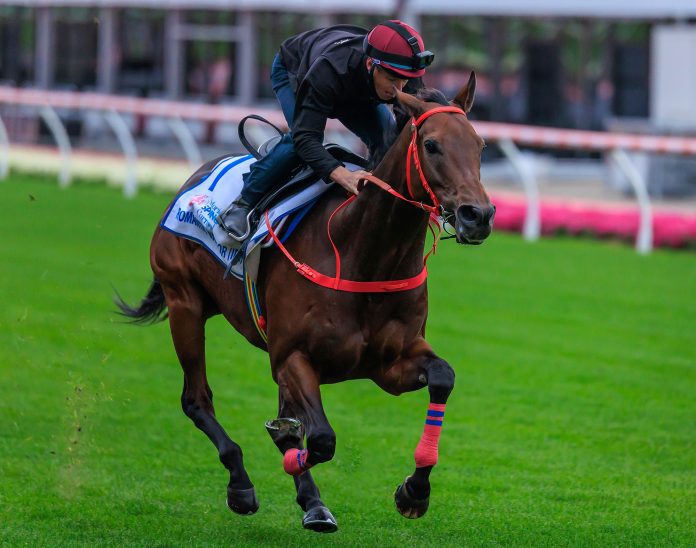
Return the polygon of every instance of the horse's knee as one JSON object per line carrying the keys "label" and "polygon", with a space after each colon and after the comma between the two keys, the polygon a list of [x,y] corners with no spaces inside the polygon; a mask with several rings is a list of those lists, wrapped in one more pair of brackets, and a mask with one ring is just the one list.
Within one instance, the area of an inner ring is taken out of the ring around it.
{"label": "horse's knee", "polygon": [[334,456],[336,444],[336,436],[333,430],[329,428],[327,429],[319,429],[308,432],[307,439],[308,461],[312,464],[317,464],[331,460]]}
{"label": "horse's knee", "polygon": [[428,390],[431,396],[431,401],[438,403],[445,403],[451,392],[454,387],[455,379],[455,373],[452,367],[443,360],[439,359],[431,364],[427,371]]}

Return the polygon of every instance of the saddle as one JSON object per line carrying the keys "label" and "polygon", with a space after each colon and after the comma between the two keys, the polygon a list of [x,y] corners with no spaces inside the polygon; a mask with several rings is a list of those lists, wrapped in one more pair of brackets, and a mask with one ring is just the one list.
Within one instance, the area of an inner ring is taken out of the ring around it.
{"label": "saddle", "polygon": [[[240,141],[247,150],[251,154],[258,160],[270,153],[283,136],[283,132],[273,124],[261,116],[255,115],[249,115],[240,121],[238,128],[238,134]],[[293,171],[288,181],[279,187],[266,194],[251,211],[248,217],[251,235],[255,228],[264,212],[277,203],[288,197],[301,191],[319,179],[308,165],[302,165]],[[244,125],[249,118],[261,121],[274,128],[279,134],[265,141],[258,149],[254,148],[244,134]],[[342,164],[349,163],[359,166],[364,169],[367,165],[366,159],[337,144],[330,143],[324,145],[327,151]]]}

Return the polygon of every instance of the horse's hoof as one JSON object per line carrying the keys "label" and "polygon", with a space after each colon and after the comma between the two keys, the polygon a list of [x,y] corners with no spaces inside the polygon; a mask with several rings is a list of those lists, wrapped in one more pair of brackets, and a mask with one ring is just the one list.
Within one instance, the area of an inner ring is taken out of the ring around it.
{"label": "horse's hoof", "polygon": [[338,527],[336,520],[329,510],[329,509],[323,506],[317,506],[307,511],[303,517],[302,524],[304,528],[323,533],[329,533],[337,531]]}
{"label": "horse's hoof", "polygon": [[304,428],[302,424],[299,420],[292,418],[279,418],[270,420],[265,423],[266,429],[276,445],[282,447],[281,452],[285,452],[288,447],[301,447],[304,435]]}
{"label": "horse's hoof", "polygon": [[429,497],[422,499],[416,499],[409,494],[407,484],[407,483],[410,476],[405,479],[403,483],[397,487],[394,496],[396,507],[400,514],[409,519],[416,519],[421,517],[427,512],[429,504]]}
{"label": "horse's hoof", "polygon": [[255,513],[259,508],[259,504],[254,487],[247,489],[235,489],[228,487],[227,492],[227,506],[234,512],[241,515],[250,515]]}

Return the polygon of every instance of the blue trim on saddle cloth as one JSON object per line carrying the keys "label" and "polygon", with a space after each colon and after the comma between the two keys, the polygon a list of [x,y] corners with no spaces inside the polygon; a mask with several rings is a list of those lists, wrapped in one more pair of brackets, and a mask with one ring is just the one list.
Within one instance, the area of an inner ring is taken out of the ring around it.
{"label": "blue trim on saddle cloth", "polygon": [[312,209],[318,199],[319,198],[315,198],[315,199],[305,205],[304,209],[300,209],[297,213],[293,218],[291,223],[289,227],[285,228],[281,237],[280,236],[281,243],[285,243],[288,237],[292,234],[306,214]]}
{"label": "blue trim on saddle cloth", "polygon": [[[201,180],[192,187],[180,190],[173,200],[162,218],[161,226],[176,235],[178,233],[172,230],[165,226],[165,223],[168,218],[171,211],[175,205],[183,195],[198,187],[202,184],[223,165],[227,165],[231,163],[230,168],[238,165],[245,161],[252,159],[253,155],[245,155],[247,156],[239,157],[234,161],[235,157],[227,157],[222,159],[214,166],[212,170],[201,178]],[[213,187],[217,184],[216,180],[213,186]],[[226,173],[229,169],[225,171]],[[203,243],[199,241],[198,243]]]}

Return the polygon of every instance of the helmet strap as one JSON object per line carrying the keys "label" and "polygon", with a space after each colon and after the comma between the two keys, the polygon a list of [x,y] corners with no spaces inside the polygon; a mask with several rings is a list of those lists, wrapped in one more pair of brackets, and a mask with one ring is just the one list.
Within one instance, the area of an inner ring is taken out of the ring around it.
{"label": "helmet strap", "polygon": [[369,82],[373,90],[375,90],[374,75],[375,70],[377,65],[373,62],[371,67],[368,72],[368,76]]}

